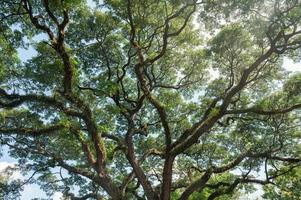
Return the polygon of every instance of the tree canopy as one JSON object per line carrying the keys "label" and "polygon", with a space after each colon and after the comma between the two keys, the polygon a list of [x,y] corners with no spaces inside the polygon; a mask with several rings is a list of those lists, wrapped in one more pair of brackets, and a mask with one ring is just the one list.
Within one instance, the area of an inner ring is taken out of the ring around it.
{"label": "tree canopy", "polygon": [[[38,184],[50,196],[55,192],[61,192],[66,199],[111,199],[115,200],[136,199],[159,200],[236,199],[240,193],[254,190],[253,184],[264,185],[266,199],[299,199],[301,148],[300,143],[301,73],[291,74],[282,67],[284,58],[300,61],[301,37],[301,2],[297,0],[112,0],[94,1],[92,8],[86,1],[76,0],[0,0],[0,142],[18,162],[18,170],[32,175],[29,182]],[[25,60],[20,59],[19,49],[31,49],[32,55]],[[1,177],[0,186],[5,185]]]}

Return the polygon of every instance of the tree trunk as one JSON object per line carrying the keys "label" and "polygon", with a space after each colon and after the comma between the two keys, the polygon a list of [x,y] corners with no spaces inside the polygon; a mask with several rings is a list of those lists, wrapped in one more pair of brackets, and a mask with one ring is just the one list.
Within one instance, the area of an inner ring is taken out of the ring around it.
{"label": "tree trunk", "polygon": [[173,164],[175,157],[175,156],[168,154],[164,164],[163,175],[163,183],[161,189],[161,195],[160,199],[163,200],[169,200],[170,198],[171,189],[172,179],[172,172]]}

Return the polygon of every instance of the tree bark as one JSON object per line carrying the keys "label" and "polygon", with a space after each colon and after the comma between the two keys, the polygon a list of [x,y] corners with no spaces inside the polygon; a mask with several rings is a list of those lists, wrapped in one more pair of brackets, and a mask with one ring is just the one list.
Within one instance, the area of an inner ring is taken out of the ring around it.
{"label": "tree bark", "polygon": [[173,164],[175,157],[174,155],[168,155],[166,159],[164,164],[163,175],[163,183],[161,189],[161,200],[169,200],[170,198],[171,189],[172,179],[172,174]]}

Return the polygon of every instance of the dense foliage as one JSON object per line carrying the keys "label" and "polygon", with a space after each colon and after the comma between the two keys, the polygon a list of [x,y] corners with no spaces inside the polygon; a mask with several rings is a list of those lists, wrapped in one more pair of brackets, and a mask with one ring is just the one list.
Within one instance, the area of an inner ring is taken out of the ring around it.
{"label": "dense foliage", "polygon": [[[0,142],[4,149],[9,149],[10,156],[18,160],[18,170],[28,174],[31,183],[37,183],[50,197],[55,192],[61,192],[66,199],[146,199],[150,200],[189,199],[235,199],[242,193],[254,190],[253,184],[265,185],[265,199],[298,199],[300,182],[290,177],[300,177],[301,148],[300,143],[301,73],[290,74],[282,67],[284,57],[299,61],[301,42],[301,4],[299,0],[116,0],[94,1],[93,5],[81,0],[0,0]],[[26,60],[19,58],[20,49],[30,49]],[[7,186],[6,181],[0,181],[2,188]],[[7,194],[5,198],[15,198]]]}

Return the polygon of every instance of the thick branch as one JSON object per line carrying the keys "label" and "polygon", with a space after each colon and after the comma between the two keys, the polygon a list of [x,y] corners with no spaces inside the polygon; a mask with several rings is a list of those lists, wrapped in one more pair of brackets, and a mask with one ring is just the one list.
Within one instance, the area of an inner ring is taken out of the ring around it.
{"label": "thick branch", "polygon": [[50,134],[56,133],[56,132],[61,130],[64,129],[64,126],[60,124],[56,125],[54,125],[42,128],[37,129],[31,128],[16,128],[6,129],[0,128],[0,134],[9,135],[14,134],[27,136],[31,136],[35,137],[43,135],[43,136],[48,135],[52,135]]}
{"label": "thick branch", "polygon": [[130,129],[127,134],[126,139],[127,151],[126,156],[130,163],[136,176],[141,184],[147,197],[147,199],[152,200],[154,200],[159,199],[157,195],[155,193],[151,185],[137,159],[136,159],[134,147],[132,139],[132,132]]}
{"label": "thick branch", "polygon": [[207,182],[210,178],[211,174],[212,176],[212,172],[210,169],[206,171],[203,176],[194,182],[185,189],[185,191],[184,191],[179,199],[180,200],[187,200],[192,193],[197,190],[201,190],[205,187]]}
{"label": "thick branch", "polygon": [[271,110],[264,110],[256,108],[257,107],[244,109],[230,110],[228,110],[224,113],[227,114],[241,114],[250,113],[262,115],[271,115],[284,114],[293,111],[293,110],[301,108],[301,102],[300,104],[296,104],[292,106],[286,108]]}

